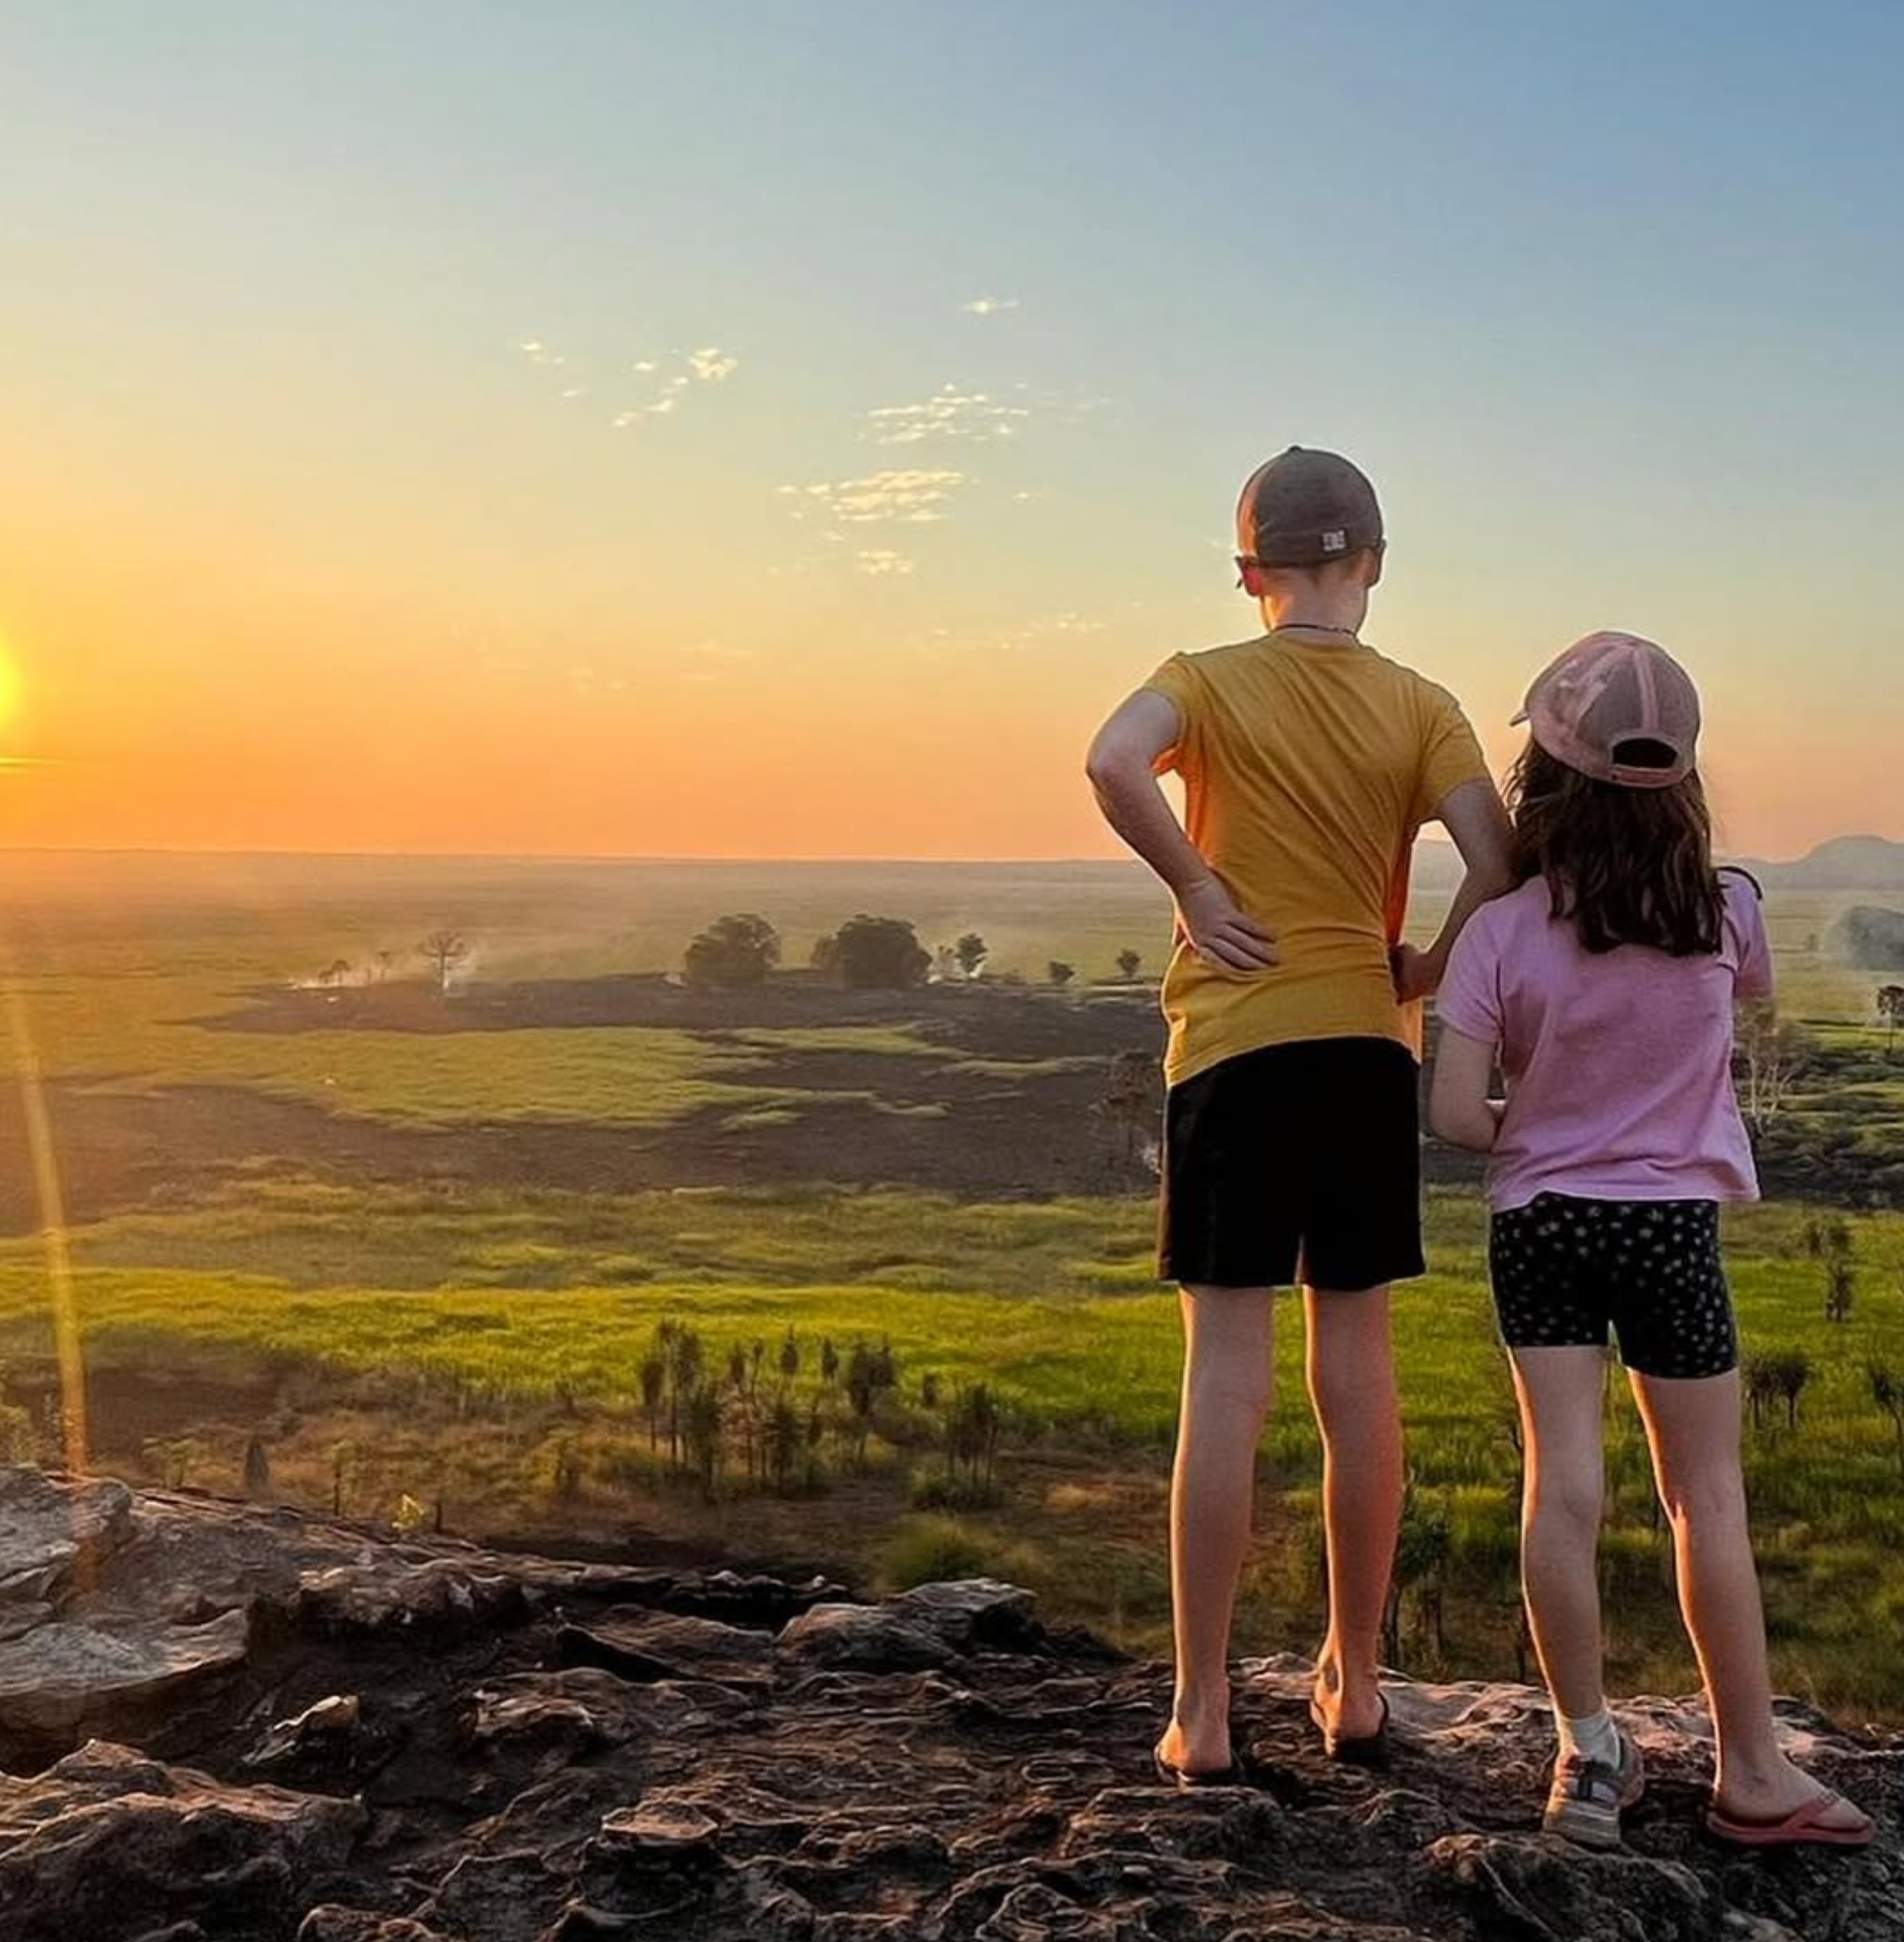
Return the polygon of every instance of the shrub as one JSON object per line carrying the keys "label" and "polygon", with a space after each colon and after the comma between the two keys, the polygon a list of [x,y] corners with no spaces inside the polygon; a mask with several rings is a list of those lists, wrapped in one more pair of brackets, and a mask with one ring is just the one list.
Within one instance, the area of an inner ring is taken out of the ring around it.
{"label": "shrub", "polygon": [[988,1575],[1002,1551],[997,1542],[952,1518],[935,1517],[909,1520],[889,1543],[881,1557],[881,1580],[893,1590],[905,1590],[928,1583]]}

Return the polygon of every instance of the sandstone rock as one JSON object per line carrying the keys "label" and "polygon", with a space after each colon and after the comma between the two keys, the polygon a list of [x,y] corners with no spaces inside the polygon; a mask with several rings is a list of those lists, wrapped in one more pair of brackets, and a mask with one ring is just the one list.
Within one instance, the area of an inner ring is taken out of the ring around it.
{"label": "sandstone rock", "polygon": [[437,1637],[465,1636],[485,1626],[518,1624],[528,1616],[528,1602],[521,1582],[497,1571],[474,1570],[458,1559],[440,1558],[393,1570],[381,1558],[363,1564],[334,1566],[305,1573],[299,1585],[298,1616],[311,1629],[334,1635],[400,1630]]}
{"label": "sandstone rock", "polygon": [[148,1719],[155,1705],[176,1697],[181,1689],[228,1672],[243,1662],[247,1646],[248,1623],[242,1613],[233,1613],[196,1628],[134,1625],[121,1631],[57,1621],[44,1623],[0,1646],[0,1742],[52,1738]]}
{"label": "sandstone rock", "polygon": [[790,1658],[822,1667],[875,1671],[917,1669],[946,1665],[956,1654],[940,1631],[909,1619],[892,1608],[827,1603],[816,1607],[789,1623],[779,1635],[779,1650]]}
{"label": "sandstone rock", "polygon": [[132,1526],[132,1494],[122,1484],[103,1480],[59,1478],[26,1466],[0,1466],[0,1600],[44,1600],[63,1582],[83,1578],[127,1540]]}
{"label": "sandstone rock", "polygon": [[1292,1656],[1246,1663],[1234,1682],[1235,1724],[1253,1784],[1184,1793],[1156,1783],[1148,1754],[1168,1703],[1168,1672],[1039,1627],[1025,1594],[980,1580],[855,1605],[827,1586],[488,1555],[470,1546],[175,1493],[139,1496],[121,1521],[104,1498],[85,1569],[42,1551],[28,1579],[46,1594],[0,1601],[23,1626],[0,1654],[66,1637],[160,1640],[222,1625],[249,1651],[161,1695],[141,1751],[90,1744],[32,1779],[0,1778],[0,1942],[1904,1942],[1904,1736],[1849,1736],[1808,1708],[1781,1708],[1786,1744],[1882,1818],[1868,1854],[1740,1857],[1719,1849],[1698,1824],[1712,1749],[1700,1708],[1660,1698],[1620,1708],[1646,1747],[1652,1784],[1619,1854],[1585,1855],[1537,1835],[1552,1729],[1542,1696],[1518,1686],[1391,1682],[1396,1763],[1386,1775],[1336,1768],[1323,1759],[1305,1709],[1312,1668]]}
{"label": "sandstone rock", "polygon": [[928,1585],[902,1593],[886,1601],[886,1608],[938,1634],[954,1650],[963,1653],[981,1646],[1017,1650],[1036,1643],[1038,1631],[1032,1616],[1036,1600],[1030,1591],[994,1580],[977,1579]]}
{"label": "sandstone rock", "polygon": [[565,1626],[558,1635],[557,1650],[565,1664],[597,1665],[629,1680],[653,1680],[698,1677],[721,1682],[755,1680],[764,1677],[773,1657],[775,1637],[770,1631],[736,1627],[713,1620],[626,1607],[614,1610],[583,1624]]}
{"label": "sandstone rock", "polygon": [[406,1917],[387,1916],[329,1904],[311,1910],[296,1931],[295,1942],[462,1942],[462,1937],[452,1937]]}
{"label": "sandstone rock", "polygon": [[1464,1834],[1443,1838],[1425,1850],[1424,1865],[1459,1885],[1480,1930],[1525,1937],[1528,1942],[1573,1942],[1589,1936],[1609,1942],[1708,1942],[1722,1913],[1711,1891],[1686,1867],[1628,1852],[1590,1853],[1547,1837],[1504,1837]]}
{"label": "sandstone rock", "polygon": [[667,1866],[714,1854],[719,1824],[712,1815],[697,1808],[678,1805],[645,1805],[614,1812],[603,1818],[597,1839],[598,1845],[620,1860],[632,1856]]}
{"label": "sandstone rock", "polygon": [[231,1931],[238,1919],[291,1929],[313,1883],[344,1862],[365,1816],[360,1806],[262,1788],[229,1788],[203,1774],[159,1766],[125,1748],[95,1741],[32,1780],[0,1776],[0,1932],[11,1942],[111,1942],[190,1921],[213,1935]]}

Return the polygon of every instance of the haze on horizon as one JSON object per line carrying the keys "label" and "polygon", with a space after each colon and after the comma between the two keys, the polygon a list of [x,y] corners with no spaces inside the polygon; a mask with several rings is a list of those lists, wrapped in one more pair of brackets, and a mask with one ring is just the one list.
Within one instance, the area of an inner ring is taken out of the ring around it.
{"label": "haze on horizon", "polygon": [[7,12],[0,201],[11,275],[0,359],[15,458],[0,482],[0,845],[332,853],[1033,859],[1112,856],[1079,774],[1091,727],[1164,655],[1254,631],[1227,564],[1235,486],[1265,453],[1294,440],[1351,452],[1382,489],[1394,544],[1368,637],[1458,691],[1500,762],[1527,676],[1587,627],[1632,626],[1680,652],[1706,693],[1708,771],[1728,851],[1783,858],[1851,831],[1900,838],[1904,391],[1897,367],[1904,16],[1841,0],[1798,17],[1767,6],[1422,8],[1373,0],[1349,35],[1309,9],[1098,6],[1091,29],[989,0],[947,14],[856,0],[800,14],[768,5],[447,8],[27,0]]}

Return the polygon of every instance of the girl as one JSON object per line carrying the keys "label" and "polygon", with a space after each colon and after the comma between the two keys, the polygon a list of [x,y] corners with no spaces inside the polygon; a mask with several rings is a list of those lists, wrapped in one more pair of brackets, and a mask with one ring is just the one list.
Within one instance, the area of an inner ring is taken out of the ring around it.
{"label": "girl", "polygon": [[[1756,884],[1742,873],[1714,871],[1709,816],[1695,763],[1698,697],[1688,675],[1657,645],[1624,633],[1597,633],[1577,643],[1536,679],[1520,716],[1532,732],[1511,783],[1518,888],[1478,914],[1458,942],[1439,1000],[1441,1037],[1430,1116],[1441,1137],[1489,1153],[1490,1273],[1526,1432],[1523,1577],[1531,1626],[1556,1713],[1560,1744],[1543,1824],[1590,1846],[1618,1845],[1620,1813],[1643,1789],[1639,1754],[1606,1708],[1595,1554],[1602,1508],[1603,1357],[1612,1327],[1645,1425],[1660,1496],[1671,1520],[1683,1617],[1699,1659],[1717,1742],[1710,1830],[1743,1845],[1864,1845],[1872,1822],[1787,1760],[1774,1737],[1763,1625],[1741,1479],[1737,1334],[1719,1250],[1719,1204],[1757,1197],[1753,1159],[1730,1081],[1734,1001],[1769,1000],[1773,976]],[[1489,1097],[1497,1052],[1507,1083],[1505,1104]]]}

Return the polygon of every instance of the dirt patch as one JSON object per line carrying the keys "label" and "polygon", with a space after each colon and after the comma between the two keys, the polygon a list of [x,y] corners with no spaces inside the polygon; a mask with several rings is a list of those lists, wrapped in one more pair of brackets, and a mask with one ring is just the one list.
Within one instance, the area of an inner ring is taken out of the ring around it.
{"label": "dirt patch", "polygon": [[[667,1127],[635,1129],[591,1123],[483,1122],[438,1129],[393,1126],[236,1087],[190,1086],[119,1092],[87,1080],[47,1086],[67,1220],[81,1224],[118,1211],[189,1203],[232,1180],[293,1173],[354,1184],[437,1181],[609,1193],[699,1184],[900,1184],[983,1198],[1129,1190],[1146,1179],[1095,1110],[1114,1052],[1161,1048],[1162,1028],[1152,995],[1139,990],[1076,996],[1009,988],[856,994],[796,976],[745,993],[693,993],[653,976],[484,988],[447,1002],[415,985],[265,994],[221,1029],[280,1031],[328,1029],[460,1031],[613,1026],[688,1030],[731,1052],[750,1031],[910,1028],[930,1049],[921,1055],[818,1049],[764,1051],[724,1076],[802,1095],[751,1113],[724,1106],[702,1110]],[[18,1095],[0,1093],[0,1232],[29,1233],[41,1222]]]}
{"label": "dirt patch", "polygon": [[[312,992],[271,994],[224,1025],[232,1029],[307,1030],[353,1022],[369,1029],[483,1030],[588,1025],[687,1029],[727,1048],[761,1029],[908,1028],[930,1049],[916,1055],[822,1048],[766,1050],[723,1076],[799,1095],[751,1110],[706,1107],[666,1127],[632,1129],[589,1123],[484,1122],[440,1129],[393,1126],[234,1087],[193,1086],[118,1093],[93,1083],[57,1082],[47,1088],[68,1221],[83,1224],[119,1211],[188,1205],[234,1181],[295,1175],[351,1184],[404,1184],[421,1181],[614,1194],[686,1186],[898,1185],[982,1199],[1143,1192],[1153,1180],[1131,1138],[1101,1113],[1110,1059],[1122,1051],[1161,1053],[1163,1028],[1150,991],[1099,989],[1075,994],[1002,987],[853,994],[794,976],[749,993],[693,993],[654,977],[485,988],[450,1006],[417,986],[393,985],[340,994],[336,1007]],[[41,1221],[17,1093],[0,1092],[0,1232],[30,1233]],[[1473,1178],[1472,1162],[1431,1147],[1430,1172],[1437,1178]]]}

